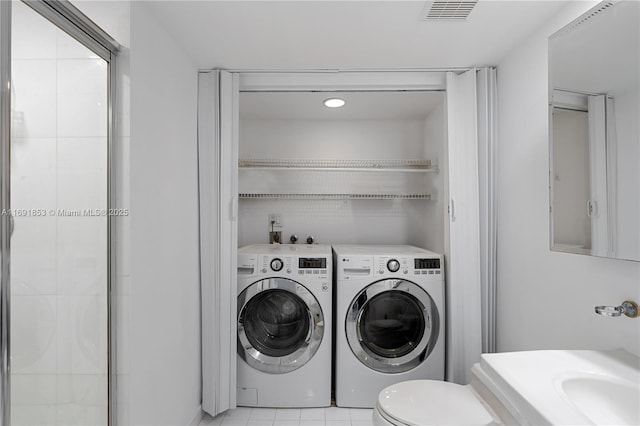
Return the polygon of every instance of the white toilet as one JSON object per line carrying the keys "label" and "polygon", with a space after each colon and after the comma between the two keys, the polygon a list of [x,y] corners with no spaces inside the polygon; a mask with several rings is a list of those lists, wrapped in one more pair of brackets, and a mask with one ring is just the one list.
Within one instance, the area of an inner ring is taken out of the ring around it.
{"label": "white toilet", "polygon": [[414,380],[399,383],[389,386],[380,392],[373,414],[373,425],[378,426],[425,426],[436,425],[440,426],[451,425],[480,426],[498,425],[502,423],[492,415],[483,404],[480,398],[472,389],[470,385],[460,385],[447,382],[428,380]]}

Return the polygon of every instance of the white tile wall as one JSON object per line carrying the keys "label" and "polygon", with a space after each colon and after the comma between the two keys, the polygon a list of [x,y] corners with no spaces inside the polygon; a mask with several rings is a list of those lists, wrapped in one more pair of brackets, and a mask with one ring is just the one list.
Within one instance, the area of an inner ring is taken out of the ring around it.
{"label": "white tile wall", "polygon": [[13,59],[12,64],[12,110],[21,113],[23,125],[21,129],[15,129],[22,137],[31,138],[47,138],[56,137],[57,106],[56,91],[56,59]]}
{"label": "white tile wall", "polygon": [[[13,296],[28,295],[55,295],[57,290],[56,275],[56,217],[37,218],[29,217],[16,217],[14,232],[12,239],[12,257],[11,262],[12,284],[11,292]],[[14,194],[18,193],[22,188],[12,185],[12,190]]]}
{"label": "white tile wall", "polygon": [[372,426],[372,409],[367,409],[339,408],[339,407],[291,409],[253,408],[241,407],[228,411],[214,418],[206,415],[200,423],[200,426]]}
{"label": "white tile wall", "polygon": [[13,59],[29,59],[38,58],[42,59],[49,58],[54,59],[58,56],[56,47],[58,31],[54,26],[45,21],[38,15],[26,9],[24,5],[19,4],[12,7],[12,55]]}
{"label": "white tile wall", "polygon": [[11,382],[12,404],[12,424],[19,425],[52,425],[56,424],[56,409],[57,375],[36,374],[32,375],[18,374],[12,374]]}
{"label": "white tile wall", "polygon": [[61,425],[102,425],[106,424],[107,414],[107,407],[105,403],[107,396],[107,388],[106,375],[75,375],[58,375],[57,379],[56,398],[56,424]]}
{"label": "white tile wall", "polygon": [[62,59],[96,59],[98,56],[82,46],[73,39],[72,39],[63,33],[57,32],[55,37],[57,54],[55,58]]}
{"label": "white tile wall", "polygon": [[106,301],[106,296],[57,296],[58,313],[57,326],[58,341],[57,362],[57,374],[92,375],[106,375],[107,369],[107,342],[103,333],[95,331],[106,329],[107,314],[104,308]]}
{"label": "white tile wall", "polygon": [[[56,325],[57,308],[56,303],[56,296],[40,295],[33,295],[29,296],[12,296],[11,346],[12,370],[12,375],[50,375],[56,373],[57,332]],[[15,401],[21,401],[18,395],[11,399],[19,398]]]}
{"label": "white tile wall", "polygon": [[104,209],[107,205],[107,64],[19,1],[13,4],[12,161],[12,209],[43,209],[45,216],[15,217],[15,229],[12,239],[12,424],[75,425],[105,425],[107,420],[107,308],[106,217],[61,217],[56,209]]}

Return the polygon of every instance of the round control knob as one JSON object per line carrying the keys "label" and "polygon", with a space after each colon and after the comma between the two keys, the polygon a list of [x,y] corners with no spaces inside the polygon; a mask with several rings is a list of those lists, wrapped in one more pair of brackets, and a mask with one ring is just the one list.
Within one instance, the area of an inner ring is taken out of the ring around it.
{"label": "round control knob", "polygon": [[394,272],[394,273],[398,271],[400,267],[400,263],[396,259],[392,259],[387,262],[387,267],[390,272]]}
{"label": "round control knob", "polygon": [[312,236],[308,236],[306,240],[307,244],[313,244],[314,240],[314,237]]}
{"label": "round control knob", "polygon": [[272,260],[270,264],[271,269],[276,272],[280,271],[283,267],[283,263],[281,259],[277,258],[276,258]]}
{"label": "round control knob", "polygon": [[296,234],[292,234],[290,237],[290,241],[293,245],[294,244],[298,241],[298,236]]}

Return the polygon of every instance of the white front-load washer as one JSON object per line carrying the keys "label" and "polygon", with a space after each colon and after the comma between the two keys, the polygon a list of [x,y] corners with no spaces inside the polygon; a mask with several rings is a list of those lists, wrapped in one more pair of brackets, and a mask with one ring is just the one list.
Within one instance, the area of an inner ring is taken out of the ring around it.
{"label": "white front-load washer", "polygon": [[238,250],[237,349],[237,405],[255,407],[322,407],[331,405],[332,311],[332,251],[329,245],[271,245],[261,244],[244,247]]}
{"label": "white front-load washer", "polygon": [[443,255],[413,246],[354,245],[333,245],[334,254],[336,294],[335,312],[336,330],[335,390],[336,404],[341,407],[354,407],[371,408],[375,406],[379,391],[390,385],[408,380],[423,379],[443,380],[445,357],[445,312]]}

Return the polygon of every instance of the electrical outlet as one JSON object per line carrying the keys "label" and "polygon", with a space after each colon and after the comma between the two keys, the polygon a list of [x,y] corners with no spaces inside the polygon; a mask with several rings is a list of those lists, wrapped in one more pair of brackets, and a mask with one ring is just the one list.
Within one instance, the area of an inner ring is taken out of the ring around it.
{"label": "electrical outlet", "polygon": [[281,230],[283,227],[282,219],[282,215],[278,213],[272,213],[268,215],[268,226],[270,231],[273,230]]}

